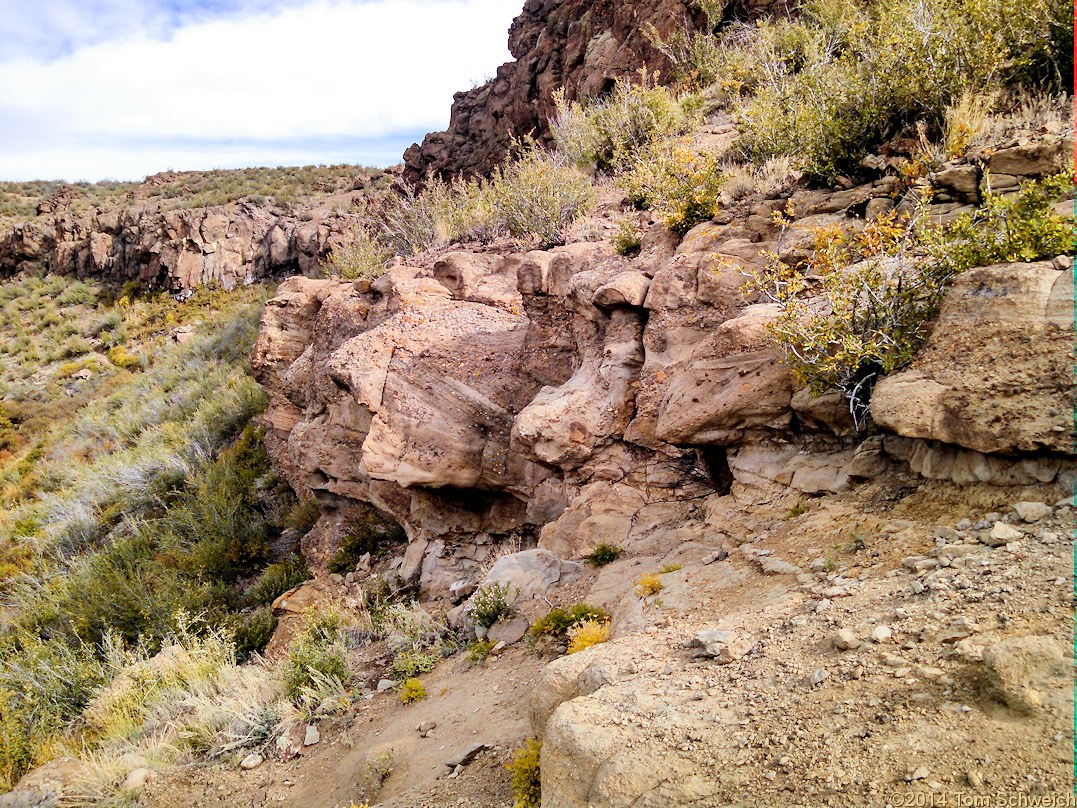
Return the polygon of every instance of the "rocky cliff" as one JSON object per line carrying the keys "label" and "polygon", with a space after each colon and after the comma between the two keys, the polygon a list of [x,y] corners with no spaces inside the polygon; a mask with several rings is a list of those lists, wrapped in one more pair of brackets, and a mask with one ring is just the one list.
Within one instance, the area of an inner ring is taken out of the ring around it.
{"label": "rocky cliff", "polygon": [[509,50],[515,60],[500,67],[492,80],[481,86],[455,95],[447,131],[428,134],[421,144],[414,144],[405,154],[406,174],[412,181],[429,175],[486,174],[504,158],[512,139],[530,134],[542,141],[549,139],[549,121],[555,113],[553,93],[563,87],[568,100],[593,96],[609,90],[615,80],[638,72],[643,64],[651,71],[670,74],[663,56],[652,46],[645,32],[651,24],[665,37],[677,26],[698,26],[703,18],[695,4],[681,0],[663,0],[647,3],[568,0],[528,0],[509,31]]}
{"label": "rocky cliff", "polygon": [[[696,227],[681,240],[655,227],[638,258],[625,259],[600,242],[525,253],[453,252],[427,262],[398,263],[372,285],[291,278],[268,305],[254,357],[255,374],[270,393],[268,438],[278,466],[298,490],[313,492],[324,504],[327,548],[311,548],[315,563],[333,548],[331,522],[338,509],[370,502],[404,525],[410,541],[398,573],[435,598],[467,589],[498,541],[512,535],[573,560],[603,541],[638,550],[656,527],[688,521],[697,497],[737,486],[789,489],[810,494],[841,491],[900,463],[929,478],[1017,485],[1051,481],[1072,464],[1070,396],[1072,275],[1069,260],[989,267],[967,273],[950,289],[933,334],[914,364],[878,385],[870,406],[879,430],[871,438],[855,435],[844,401],[836,394],[815,398],[797,385],[764,330],[776,312],[743,290],[744,274],[772,251],[791,257],[818,227],[862,228],[861,210],[885,210],[895,187],[892,176],[841,192],[799,190],[788,200],[761,200]],[[782,235],[768,214],[790,202],[798,218]],[[970,208],[958,200],[932,205],[932,215],[945,219]],[[1047,139],[1059,160],[1068,141]],[[1039,172],[1035,161],[1025,160],[1017,171]],[[991,159],[999,163],[1017,153],[1001,150]]]}
{"label": "rocky cliff", "polygon": [[294,202],[282,204],[264,194],[252,194],[218,204],[205,204],[196,199],[188,202],[183,198],[208,177],[229,182],[228,172],[167,173],[151,177],[123,196],[90,201],[79,187],[66,186],[40,202],[35,216],[0,230],[0,275],[32,270],[122,282],[130,280],[176,291],[211,285],[227,288],[274,275],[311,272],[355,225],[359,217],[355,205],[382,175],[376,171],[355,168],[321,181],[321,187]]}

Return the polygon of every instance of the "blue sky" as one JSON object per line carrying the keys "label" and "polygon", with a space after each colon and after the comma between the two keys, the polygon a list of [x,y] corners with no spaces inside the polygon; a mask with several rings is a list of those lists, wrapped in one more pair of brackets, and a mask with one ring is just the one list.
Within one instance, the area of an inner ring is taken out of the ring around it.
{"label": "blue sky", "polygon": [[507,29],[524,0],[36,0],[0,0],[0,179],[137,179],[157,171],[342,162],[387,165],[398,162],[403,149],[429,131],[445,128],[454,92],[481,82],[507,60]]}

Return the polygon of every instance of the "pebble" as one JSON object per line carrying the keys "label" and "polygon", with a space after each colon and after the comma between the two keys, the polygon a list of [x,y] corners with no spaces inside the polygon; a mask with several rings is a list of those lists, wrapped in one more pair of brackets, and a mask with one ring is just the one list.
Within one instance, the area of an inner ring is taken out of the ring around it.
{"label": "pebble", "polygon": [[1014,510],[1017,514],[1024,522],[1029,523],[1037,522],[1050,514],[1052,510],[1051,506],[1041,502],[1029,501],[1023,501],[1014,504]]}
{"label": "pebble", "polygon": [[317,744],[320,742],[320,733],[315,725],[308,725],[304,737],[304,746],[309,746]]}
{"label": "pebble", "polygon": [[146,767],[141,767],[135,769],[129,773],[125,779],[122,787],[124,791],[132,793],[140,792],[154,777],[155,773],[153,769]]}
{"label": "pebble", "polygon": [[264,758],[260,753],[254,752],[245,757],[240,764],[241,769],[246,770],[251,770],[256,768],[264,762]]}
{"label": "pebble", "polygon": [[871,633],[871,638],[874,642],[879,643],[890,641],[893,635],[892,629],[887,626],[876,626]]}
{"label": "pebble", "polygon": [[819,684],[827,678],[829,677],[829,672],[825,669],[819,668],[812,673],[809,679],[810,685],[815,686]]}
{"label": "pebble", "polygon": [[861,643],[854,630],[849,628],[843,628],[832,635],[831,640],[832,645],[839,650],[843,651],[854,650],[860,647]]}
{"label": "pebble", "polygon": [[385,679],[381,679],[378,683],[377,687],[377,691],[382,692],[390,690],[396,686],[396,682],[393,680]]}

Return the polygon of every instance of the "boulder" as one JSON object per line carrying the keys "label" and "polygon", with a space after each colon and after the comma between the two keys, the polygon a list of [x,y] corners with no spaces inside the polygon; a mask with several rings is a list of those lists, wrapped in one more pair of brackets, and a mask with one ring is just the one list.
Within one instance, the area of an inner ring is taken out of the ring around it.
{"label": "boulder", "polygon": [[534,549],[502,556],[484,577],[484,584],[500,584],[508,587],[511,594],[518,598],[528,599],[545,595],[559,582],[572,580],[582,569],[582,565],[574,562],[562,561],[556,554],[544,549]]}
{"label": "boulder", "polygon": [[987,648],[983,654],[983,661],[997,695],[1010,707],[1021,712],[1032,712],[1045,709],[1067,714],[1072,712],[1072,648],[1050,637],[1029,635],[1002,640]]}
{"label": "boulder", "polygon": [[1073,276],[1068,272],[1060,272],[1049,262],[1008,264],[969,270],[958,277],[944,299],[939,318],[926,344],[907,369],[879,381],[871,398],[871,415],[879,425],[903,436],[940,441],[987,454],[1011,454],[1045,452],[1074,455],[1072,432],[1072,348]]}

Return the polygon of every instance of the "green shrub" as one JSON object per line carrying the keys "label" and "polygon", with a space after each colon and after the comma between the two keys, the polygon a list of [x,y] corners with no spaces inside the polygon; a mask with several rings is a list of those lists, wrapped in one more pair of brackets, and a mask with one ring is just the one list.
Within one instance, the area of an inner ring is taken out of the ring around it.
{"label": "green shrub", "polygon": [[653,210],[664,226],[677,233],[684,234],[697,224],[712,218],[717,213],[722,181],[718,159],[715,155],[695,150],[687,140],[679,141],[664,141],[650,145],[618,180],[630,201],[638,206]]}
{"label": "green shrub", "polygon": [[475,623],[480,626],[488,628],[496,623],[500,618],[511,614],[511,602],[518,593],[513,591],[508,585],[500,583],[481,585],[471,596],[468,606],[468,611]]}
{"label": "green shrub", "polygon": [[272,564],[247,588],[244,594],[244,601],[251,605],[269,605],[278,597],[293,588],[310,579],[310,574],[305,562],[301,557]]}
{"label": "green shrub", "polygon": [[[1030,184],[1011,197],[986,193],[982,211],[961,217],[946,229],[933,228],[916,217],[903,221],[895,212],[867,225],[862,233],[852,236],[835,231],[818,233],[816,247],[806,266],[788,267],[774,257],[751,283],[783,308],[780,316],[770,325],[770,332],[796,377],[817,395],[836,388],[844,393],[857,426],[863,426],[871,391],[879,378],[904,366],[915,356],[953,276],[973,267],[1008,261],[1030,261],[1074,251],[1072,222],[1051,212],[1051,201],[1072,192],[1072,178],[1065,174]],[[821,300],[813,298],[804,274],[809,271],[821,278]]]}
{"label": "green shrub", "polygon": [[406,705],[426,698],[427,693],[424,684],[418,678],[408,678],[402,683],[399,696],[402,703]]}
{"label": "green shrub", "polygon": [[405,184],[376,217],[379,239],[386,244],[393,254],[407,256],[419,253],[452,239],[455,234],[450,231],[448,224],[451,217],[450,209],[453,197],[451,188],[439,178],[433,178],[418,192]]}
{"label": "green shrub", "polygon": [[326,271],[332,277],[348,280],[372,281],[385,272],[386,264],[392,253],[377,237],[367,225],[362,224],[355,227],[349,234],[344,243],[333,248],[325,264]]}
{"label": "green shrub", "polygon": [[557,118],[553,124],[553,131],[558,151],[574,164],[583,167],[594,167],[603,172],[618,173],[630,167],[651,143],[685,132],[693,118],[666,87],[651,86],[647,74],[643,72],[640,84],[624,79],[620,80],[608,97],[586,103],[566,102],[563,93],[556,98]]}
{"label": "green shrub", "polygon": [[510,236],[517,238],[535,237],[539,247],[544,248],[565,243],[568,229],[575,221],[592,209],[595,203],[595,192],[589,178],[556,154],[552,155],[531,147],[517,158],[496,168],[486,188],[494,216]]}
{"label": "green shrub", "polygon": [[638,221],[634,216],[622,216],[617,220],[611,242],[616,252],[623,256],[629,257],[637,255],[642,250],[643,232]]}
{"label": "green shrub", "polygon": [[485,639],[478,639],[471,643],[468,647],[467,657],[468,663],[472,666],[483,664],[496,644],[492,641]]}
{"label": "green shrub", "polygon": [[298,703],[305,690],[317,687],[318,677],[333,678],[342,682],[347,681],[351,676],[340,641],[341,623],[340,615],[333,611],[309,611],[304,627],[294,640],[287,660],[282,669],[286,695]]}
{"label": "green shrub", "polygon": [[572,605],[567,610],[556,606],[544,617],[535,622],[529,631],[535,636],[550,636],[560,638],[565,637],[572,628],[586,621],[609,622],[610,614],[604,609],[580,602]]}
{"label": "green shrub", "polygon": [[234,624],[233,639],[238,660],[242,662],[255,653],[260,653],[265,650],[277,626],[278,621],[271,608],[267,607],[261,607],[248,614],[240,615]]}
{"label": "green shrub", "polygon": [[402,678],[410,678],[433,670],[441,658],[440,653],[435,650],[424,650],[416,648],[406,648],[395,653],[392,667],[393,673]]}
{"label": "green shrub", "polygon": [[514,800],[514,808],[538,808],[541,804],[541,773],[540,769],[542,740],[527,739],[524,746],[516,751],[511,762],[505,765],[512,774],[512,788]]}
{"label": "green shrub", "polygon": [[406,535],[402,527],[391,519],[372,508],[369,513],[355,520],[328,565],[330,571],[343,574],[353,571],[360,558],[367,553],[376,556],[387,548],[394,546],[406,541]]}
{"label": "green shrub", "polygon": [[617,560],[624,553],[623,549],[610,543],[602,542],[597,545],[589,555],[584,556],[585,560],[594,566],[599,567],[609,564]]}
{"label": "green shrub", "polygon": [[[729,100],[740,120],[740,152],[758,163],[778,155],[797,156],[809,175],[823,180],[852,169],[870,148],[914,120],[923,119],[935,130],[942,126],[945,110],[967,92],[985,93],[1019,83],[1072,92],[1072,23],[1070,6],[1055,0],[1036,0],[1016,18],[1002,0],[906,0],[866,5],[850,0],[806,0],[795,20],[776,15],[749,25],[711,25],[703,32],[680,30],[661,41],[652,26],[651,39],[673,63],[682,84]],[[713,23],[718,7],[707,9]]]}

